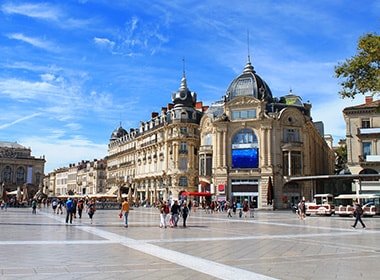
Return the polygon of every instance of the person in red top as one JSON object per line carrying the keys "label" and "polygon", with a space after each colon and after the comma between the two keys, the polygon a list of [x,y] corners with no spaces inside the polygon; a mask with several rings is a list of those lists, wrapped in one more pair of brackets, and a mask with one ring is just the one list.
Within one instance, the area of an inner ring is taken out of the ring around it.
{"label": "person in red top", "polygon": [[163,202],[160,207],[160,228],[167,228],[167,226],[166,222],[167,216],[170,211],[169,207],[169,203],[167,202]]}

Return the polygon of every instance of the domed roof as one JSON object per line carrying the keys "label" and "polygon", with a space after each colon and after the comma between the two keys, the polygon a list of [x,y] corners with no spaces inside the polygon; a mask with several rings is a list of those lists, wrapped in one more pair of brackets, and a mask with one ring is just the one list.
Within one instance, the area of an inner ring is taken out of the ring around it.
{"label": "domed roof", "polygon": [[248,61],[244,68],[243,73],[233,80],[227,90],[226,95],[226,99],[227,101],[231,100],[236,97],[243,96],[250,96],[268,101],[272,101],[272,95],[271,91],[269,87],[263,79],[258,75],[256,73],[250,61],[248,56]]}
{"label": "domed roof", "polygon": [[174,104],[174,108],[179,107],[194,107],[196,103],[196,93],[189,90],[187,86],[187,82],[186,77],[184,72],[181,81],[181,85],[178,91],[172,94],[172,101]]}
{"label": "domed roof", "polygon": [[280,98],[280,101],[288,105],[299,106],[303,107],[304,105],[300,96],[293,94],[292,90],[290,90],[290,92],[286,95]]}
{"label": "domed roof", "polygon": [[116,129],[112,132],[110,140],[112,140],[110,141],[116,140],[128,134],[128,133],[120,124],[119,128]]}

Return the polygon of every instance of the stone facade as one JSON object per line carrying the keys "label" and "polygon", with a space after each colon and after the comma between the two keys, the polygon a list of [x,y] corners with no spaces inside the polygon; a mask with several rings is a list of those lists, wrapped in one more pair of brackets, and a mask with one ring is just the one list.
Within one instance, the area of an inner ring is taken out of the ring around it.
{"label": "stone facade", "polygon": [[14,142],[10,142],[0,141],[0,182],[8,192],[17,190],[19,188],[23,190],[27,188],[29,198],[33,196],[37,192],[40,185],[42,185],[44,173],[45,158],[43,157],[37,158],[31,155],[31,149]]}
{"label": "stone facade", "polygon": [[303,197],[310,200],[315,193],[316,187],[313,181],[288,183],[293,176],[307,176],[333,174],[335,154],[324,139],[320,124],[313,124],[311,116],[311,104],[302,102],[300,97],[291,93],[279,98],[274,98],[268,85],[256,73],[248,59],[242,74],[232,81],[223,99],[206,108],[194,100],[194,95],[187,88],[185,76],[183,77],[179,91],[173,94],[172,99],[173,103],[162,109],[161,114],[152,113],[152,118],[147,122],[142,122],[140,128],[127,131],[120,126],[111,135],[107,159],[108,163],[107,186],[125,190],[132,199],[152,203],[170,198],[177,199],[183,191],[209,192],[215,200],[234,200],[240,202],[248,200],[254,208],[286,208]]}
{"label": "stone facade", "polygon": [[313,181],[309,181],[294,183],[288,183],[290,178],[296,176],[308,176],[328,174],[333,174],[334,168],[334,153],[311,120],[311,104],[302,102],[300,97],[290,93],[280,98],[274,98],[267,84],[257,75],[249,60],[242,73],[230,85],[223,100],[212,105],[202,119],[200,125],[201,139],[200,154],[200,191],[211,191],[217,200],[225,200],[241,202],[248,200],[253,207],[262,209],[269,208],[286,208],[295,203],[303,197],[311,200],[316,188]]}
{"label": "stone facade", "polygon": [[380,174],[380,100],[374,101],[372,97],[366,97],[365,103],[360,105],[344,108],[343,113],[344,119],[346,123],[346,134],[347,156],[347,164],[349,169],[352,174]]}
{"label": "stone facade", "polygon": [[170,198],[177,198],[180,192],[186,190],[196,190],[198,183],[198,160],[199,136],[199,123],[205,107],[201,103],[196,101],[196,94],[188,89],[186,78],[184,73],[179,90],[172,94],[172,103],[162,109],[160,113],[153,112],[149,121],[141,122],[140,128],[132,129],[128,132],[120,126],[111,134],[107,159],[107,184],[110,189],[119,189],[119,193],[128,193],[128,196],[136,202],[153,204],[161,200],[166,200]]}
{"label": "stone facade", "polygon": [[87,195],[92,195],[105,192],[106,190],[106,169],[107,165],[106,160],[102,159],[101,160],[85,161],[80,162],[77,164],[70,164],[69,167],[65,167],[57,169],[45,176],[44,181],[45,192],[50,196],[58,196],[62,195],[65,196],[70,194]]}

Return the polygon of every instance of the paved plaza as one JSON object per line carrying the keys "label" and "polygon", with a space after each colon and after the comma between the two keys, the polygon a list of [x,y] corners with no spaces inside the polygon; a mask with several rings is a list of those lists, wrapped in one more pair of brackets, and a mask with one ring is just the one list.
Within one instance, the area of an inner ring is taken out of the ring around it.
{"label": "paved plaza", "polygon": [[308,216],[303,222],[291,211],[256,211],[254,218],[244,219],[237,217],[227,218],[227,213],[207,214],[202,211],[192,212],[188,220],[188,227],[183,229],[181,219],[178,228],[159,229],[159,211],[153,208],[136,208],[130,211],[129,228],[124,227],[117,210],[98,210],[95,215],[93,225],[86,214],[82,219],[75,219],[72,225],[65,224],[65,215],[54,215],[50,208],[39,208],[35,216],[29,208],[10,208],[0,212],[0,279],[190,279],[370,279],[380,279],[380,218],[363,218],[368,229],[350,228],[354,218]]}

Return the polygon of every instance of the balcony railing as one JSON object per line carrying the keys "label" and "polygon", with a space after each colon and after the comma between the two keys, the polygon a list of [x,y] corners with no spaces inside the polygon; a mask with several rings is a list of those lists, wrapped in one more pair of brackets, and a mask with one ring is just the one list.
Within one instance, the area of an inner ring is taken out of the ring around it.
{"label": "balcony railing", "polygon": [[380,128],[358,128],[357,130],[357,134],[360,135],[369,135],[367,136],[371,135],[375,135],[380,134]]}

